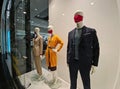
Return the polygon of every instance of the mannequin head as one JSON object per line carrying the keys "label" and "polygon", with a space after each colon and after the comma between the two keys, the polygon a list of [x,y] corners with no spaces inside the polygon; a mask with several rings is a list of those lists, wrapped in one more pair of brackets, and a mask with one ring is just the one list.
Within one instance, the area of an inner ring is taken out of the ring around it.
{"label": "mannequin head", "polygon": [[40,28],[36,27],[35,26],[34,32],[38,35],[40,31]]}
{"label": "mannequin head", "polygon": [[78,10],[77,10],[74,15],[74,20],[77,25],[77,28],[82,28],[83,26],[83,12],[82,12]]}
{"label": "mannequin head", "polygon": [[48,27],[48,33],[51,37],[53,34],[53,27],[54,26],[50,25]]}

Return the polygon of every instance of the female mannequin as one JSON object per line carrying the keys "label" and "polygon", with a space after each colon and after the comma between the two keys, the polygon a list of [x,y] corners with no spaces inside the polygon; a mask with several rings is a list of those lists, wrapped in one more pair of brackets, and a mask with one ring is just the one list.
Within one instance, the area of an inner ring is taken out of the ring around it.
{"label": "female mannequin", "polygon": [[48,42],[46,52],[45,54],[46,58],[46,63],[49,70],[51,71],[52,75],[53,79],[52,77],[53,81],[52,80],[53,84],[55,84],[57,80],[56,70],[57,68],[57,52],[59,52],[63,46],[63,41],[59,38],[61,37],[56,36],[58,35],[53,34],[53,26],[48,26],[48,32],[50,36],[49,35]]}
{"label": "female mannequin", "polygon": [[33,43],[34,43],[33,48],[33,54],[35,62],[36,69],[38,74],[41,76],[42,74],[41,62],[41,58],[43,46],[43,42],[42,37],[39,33],[40,32],[40,28],[36,27],[34,30],[34,34]]}

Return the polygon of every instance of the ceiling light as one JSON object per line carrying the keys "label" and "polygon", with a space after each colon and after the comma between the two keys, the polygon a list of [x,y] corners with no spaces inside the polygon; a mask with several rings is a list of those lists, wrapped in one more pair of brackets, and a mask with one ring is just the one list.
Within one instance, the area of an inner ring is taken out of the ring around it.
{"label": "ceiling light", "polygon": [[24,11],[23,14],[24,14],[28,13]]}
{"label": "ceiling light", "polygon": [[35,8],[35,12],[36,11],[39,9]]}
{"label": "ceiling light", "polygon": [[91,1],[90,5],[94,5],[96,3],[92,2]]}

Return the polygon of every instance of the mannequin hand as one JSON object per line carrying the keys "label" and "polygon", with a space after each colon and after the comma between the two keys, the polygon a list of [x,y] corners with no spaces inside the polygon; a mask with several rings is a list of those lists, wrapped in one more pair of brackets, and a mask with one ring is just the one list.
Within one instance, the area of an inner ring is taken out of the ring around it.
{"label": "mannequin hand", "polygon": [[91,74],[95,73],[96,69],[96,68],[93,64],[91,67]]}
{"label": "mannequin hand", "polygon": [[52,50],[57,53],[57,49],[53,48]]}
{"label": "mannequin hand", "polygon": [[41,54],[40,56],[41,60],[43,56]]}

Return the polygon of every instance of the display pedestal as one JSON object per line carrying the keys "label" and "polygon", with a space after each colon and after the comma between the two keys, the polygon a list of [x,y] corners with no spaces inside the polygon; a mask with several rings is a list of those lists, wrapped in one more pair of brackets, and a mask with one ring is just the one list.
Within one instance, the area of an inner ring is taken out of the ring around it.
{"label": "display pedestal", "polygon": [[20,76],[19,75],[20,82],[21,80],[22,85],[26,87],[26,89],[69,89],[70,86],[69,83],[66,82],[62,79],[58,77],[57,82],[54,84],[50,83],[52,84],[48,83],[45,82],[45,81],[49,76],[50,72],[43,68],[42,67],[43,75],[42,79],[40,78],[36,71],[37,70],[34,70],[25,74],[24,74]]}

